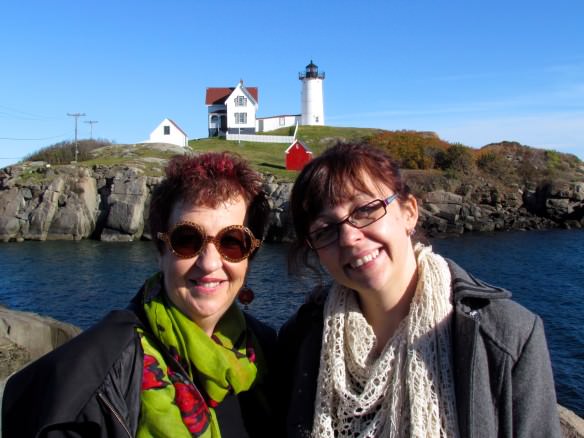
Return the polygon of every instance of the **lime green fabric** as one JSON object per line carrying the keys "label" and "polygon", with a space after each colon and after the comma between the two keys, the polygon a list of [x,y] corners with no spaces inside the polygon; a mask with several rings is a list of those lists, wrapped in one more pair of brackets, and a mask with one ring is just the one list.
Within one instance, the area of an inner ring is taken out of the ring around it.
{"label": "lime green fabric", "polygon": [[[224,314],[211,337],[170,302],[163,290],[162,276],[158,274],[146,282],[144,289],[144,308],[152,334],[139,330],[144,351],[144,374],[141,398],[141,411],[137,437],[158,437],[162,436],[215,438],[221,436],[214,409],[230,393],[238,393],[248,390],[259,381],[256,352],[260,353],[255,339],[247,329],[244,315],[235,302]],[[167,360],[159,350],[158,343],[150,337],[155,336],[182,366],[182,370]],[[160,292],[152,294],[153,289],[158,288]]]}

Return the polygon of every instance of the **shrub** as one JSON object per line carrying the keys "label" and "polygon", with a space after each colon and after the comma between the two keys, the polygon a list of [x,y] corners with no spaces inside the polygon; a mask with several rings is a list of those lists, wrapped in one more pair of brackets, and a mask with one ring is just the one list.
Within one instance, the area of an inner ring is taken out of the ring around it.
{"label": "shrub", "polygon": [[402,168],[417,169],[428,169],[433,168],[437,151],[445,150],[448,146],[448,143],[440,139],[435,134],[427,132],[405,131],[385,131],[373,136],[369,139],[369,143],[383,149],[395,159]]}
{"label": "shrub", "polygon": [[499,154],[492,152],[487,152],[480,155],[476,162],[478,168],[487,173],[502,180],[507,180],[515,175],[515,170],[510,162]]}
{"label": "shrub", "polygon": [[445,151],[439,152],[436,157],[436,165],[450,174],[455,175],[460,173],[465,174],[472,174],[475,167],[473,154],[470,148],[460,144],[453,144]]}
{"label": "shrub", "polygon": [[[51,164],[67,164],[75,160],[75,142],[71,141],[63,141],[41,149],[25,157],[24,160],[29,161],[44,161]],[[95,149],[101,147],[111,145],[112,142],[102,139],[87,139],[83,140],[78,140],[77,145],[78,152],[77,157],[77,161],[84,161],[91,158],[90,152]]]}

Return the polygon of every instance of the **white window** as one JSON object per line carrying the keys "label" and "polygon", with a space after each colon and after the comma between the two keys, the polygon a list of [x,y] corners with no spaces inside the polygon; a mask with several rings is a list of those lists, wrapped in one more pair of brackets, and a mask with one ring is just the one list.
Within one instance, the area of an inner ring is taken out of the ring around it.
{"label": "white window", "polygon": [[247,104],[247,98],[243,96],[237,96],[235,99],[235,106],[246,106]]}
{"label": "white window", "polygon": [[246,124],[247,122],[247,113],[234,113],[235,119],[235,124]]}
{"label": "white window", "polygon": [[285,117],[279,117],[279,124],[280,126],[284,126],[285,124]]}

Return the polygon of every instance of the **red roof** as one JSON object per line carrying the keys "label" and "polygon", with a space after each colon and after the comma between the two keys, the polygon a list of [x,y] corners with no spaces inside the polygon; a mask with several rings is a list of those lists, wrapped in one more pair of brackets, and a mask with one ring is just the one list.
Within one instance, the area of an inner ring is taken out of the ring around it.
{"label": "red roof", "polygon": [[[217,88],[207,87],[206,92],[205,105],[221,104],[225,103],[225,101],[229,96],[235,89],[235,87],[225,88]],[[243,87],[252,97],[258,103],[258,87]]]}
{"label": "red roof", "polygon": [[285,150],[285,154],[288,154],[294,146],[298,145],[307,152],[307,153],[312,155],[312,151],[301,141],[297,139],[295,139],[289,147]]}

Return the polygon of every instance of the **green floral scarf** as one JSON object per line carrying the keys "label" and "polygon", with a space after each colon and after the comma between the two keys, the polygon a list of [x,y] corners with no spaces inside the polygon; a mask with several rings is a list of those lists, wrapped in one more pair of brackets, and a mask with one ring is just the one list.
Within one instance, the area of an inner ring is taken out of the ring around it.
{"label": "green floral scarf", "polygon": [[[235,302],[227,311],[217,325],[211,338],[169,301],[163,289],[162,274],[157,274],[144,284],[144,309],[152,334],[139,329],[144,355],[144,371],[141,396],[141,411],[137,437],[191,437],[214,438],[221,436],[214,408],[218,406],[228,394],[246,391],[259,382],[257,359],[264,362],[257,341],[247,328],[244,315]],[[173,360],[161,352],[164,347]],[[258,368],[264,369],[263,362]]]}

